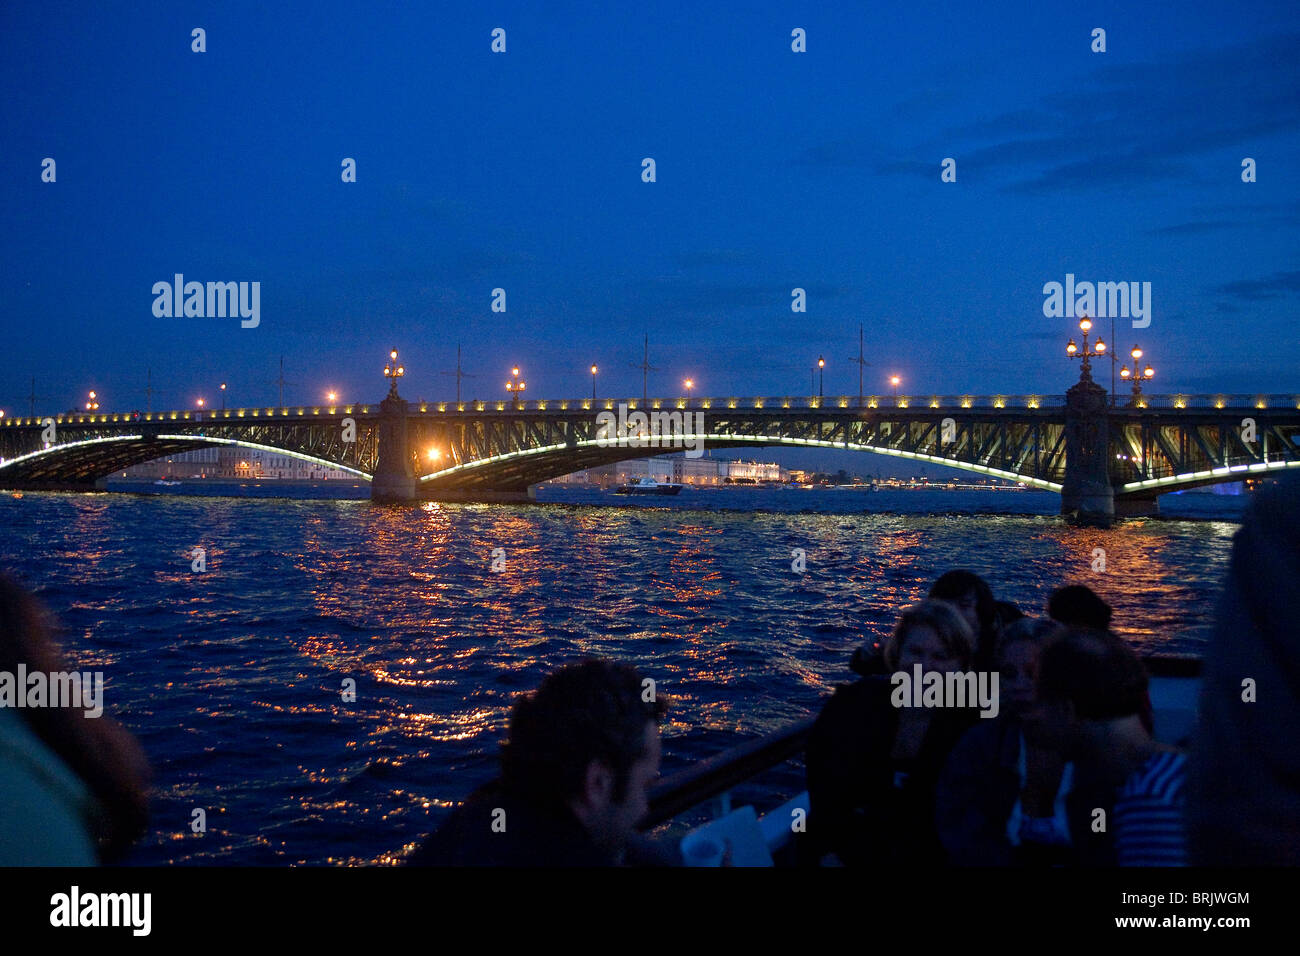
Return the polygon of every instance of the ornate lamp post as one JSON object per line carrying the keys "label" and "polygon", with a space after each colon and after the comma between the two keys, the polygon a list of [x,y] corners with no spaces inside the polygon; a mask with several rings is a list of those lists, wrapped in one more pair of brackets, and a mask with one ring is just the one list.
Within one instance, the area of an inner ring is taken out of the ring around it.
{"label": "ornate lamp post", "polygon": [[226,397],[227,383],[222,382],[219,387],[221,393],[222,405],[222,410],[226,411]]}
{"label": "ornate lamp post", "polygon": [[1126,364],[1121,368],[1120,375],[1126,381],[1132,378],[1132,396],[1128,404],[1130,406],[1139,406],[1141,396],[1141,382],[1150,380],[1154,375],[1154,370],[1148,363],[1143,370],[1139,365],[1139,361],[1144,353],[1136,344],[1130,353],[1134,361],[1134,367],[1131,373]]}
{"label": "ornate lamp post", "polygon": [[90,411],[94,411],[98,409],[99,405],[96,392],[92,390],[88,395],[88,399],[86,403],[85,408]]}
{"label": "ornate lamp post", "polygon": [[592,398],[594,404],[597,398],[596,393],[596,377],[598,370],[597,365],[593,363],[590,368],[590,370],[592,377]]}
{"label": "ornate lamp post", "polygon": [[390,386],[389,397],[397,397],[398,378],[402,377],[405,373],[404,366],[398,364],[398,351],[394,349],[390,351],[390,361],[384,368],[384,376],[390,379]]}
{"label": "ornate lamp post", "polygon": [[894,397],[898,398],[898,389],[902,379],[897,374],[890,377],[890,382],[893,387]]}
{"label": "ornate lamp post", "polygon": [[687,377],[683,383],[686,393],[687,403],[689,404],[691,393],[695,383],[693,379]]}
{"label": "ornate lamp post", "polygon": [[506,382],[506,389],[509,395],[513,397],[514,408],[520,408],[520,395],[526,387],[526,382],[519,378],[520,371],[518,367],[512,368],[512,379]]}
{"label": "ornate lamp post", "polygon": [[1093,323],[1085,315],[1080,321],[1079,326],[1083,334],[1081,350],[1071,337],[1065,349],[1069,358],[1082,358],[1080,382],[1092,382],[1091,371],[1091,357],[1103,357],[1106,352],[1106,345],[1100,337],[1089,347],[1088,338]]}
{"label": "ornate lamp post", "polygon": [[820,356],[819,357],[817,364],[819,372],[819,398],[824,397],[824,372],[825,362],[824,357]]}

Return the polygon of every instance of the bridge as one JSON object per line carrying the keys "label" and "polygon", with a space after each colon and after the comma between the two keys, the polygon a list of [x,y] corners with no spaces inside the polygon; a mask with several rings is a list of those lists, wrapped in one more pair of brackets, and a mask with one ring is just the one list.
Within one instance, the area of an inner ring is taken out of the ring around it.
{"label": "bridge", "polygon": [[[896,396],[523,400],[412,403],[399,397],[394,377],[388,397],[375,404],[126,413],[79,412],[32,418],[0,418],[0,488],[90,490],[128,466],[187,451],[223,445],[264,450],[348,471],[369,482],[374,500],[525,501],[539,482],[598,465],[691,447],[724,448],[768,446],[836,448],[935,463],[1062,494],[1062,512],[1086,523],[1157,513],[1156,497],[1165,492],[1300,468],[1300,395],[1142,395],[1119,407],[1091,380],[1079,382],[1064,396]],[[601,425],[622,415],[631,425]]]}

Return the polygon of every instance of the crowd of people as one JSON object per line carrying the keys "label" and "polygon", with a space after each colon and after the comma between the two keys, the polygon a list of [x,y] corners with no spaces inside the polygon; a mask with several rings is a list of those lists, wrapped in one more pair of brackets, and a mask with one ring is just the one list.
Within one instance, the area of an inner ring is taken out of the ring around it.
{"label": "crowd of people", "polygon": [[[888,641],[859,648],[850,662],[859,679],[839,687],[825,702],[808,735],[805,761],[809,802],[806,823],[792,843],[800,863],[855,866],[1139,866],[1300,864],[1300,598],[1300,486],[1282,483],[1260,490],[1236,538],[1213,638],[1204,663],[1199,718],[1187,752],[1156,737],[1147,669],[1116,631],[1111,607],[1088,587],[1076,584],[1056,589],[1040,617],[997,599],[987,581],[965,570],[938,577],[924,600],[902,611]],[[642,833],[661,756],[659,725],[667,704],[634,667],[604,659],[561,666],[513,704],[498,778],[475,793],[408,856],[410,865],[592,866],[681,864],[676,843]],[[136,741],[112,719],[84,720],[68,709],[0,707],[0,865],[81,864],[117,860],[146,827],[148,769]],[[42,610],[12,581],[0,575],[0,672],[64,669]],[[900,673],[996,676],[996,703],[991,713],[951,700],[911,706],[896,693]]]}

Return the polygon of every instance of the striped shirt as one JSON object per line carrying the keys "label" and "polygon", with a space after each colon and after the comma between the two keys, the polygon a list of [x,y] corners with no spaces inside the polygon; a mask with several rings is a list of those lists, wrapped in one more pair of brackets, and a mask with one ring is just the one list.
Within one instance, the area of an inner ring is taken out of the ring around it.
{"label": "striped shirt", "polygon": [[1119,866],[1187,866],[1188,862],[1184,789],[1187,760],[1182,752],[1161,751],[1154,754],[1130,776],[1117,793],[1113,813],[1116,858]]}

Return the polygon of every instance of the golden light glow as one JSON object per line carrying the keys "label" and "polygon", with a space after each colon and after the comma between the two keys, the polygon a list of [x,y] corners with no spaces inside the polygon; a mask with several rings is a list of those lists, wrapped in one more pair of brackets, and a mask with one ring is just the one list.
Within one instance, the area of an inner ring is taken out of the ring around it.
{"label": "golden light glow", "polygon": [[1080,329],[1084,332],[1089,332],[1092,327],[1092,321],[1085,316],[1081,320],[1079,324]]}
{"label": "golden light glow", "polygon": [[1097,354],[1101,354],[1105,352],[1106,348],[1105,342],[1099,337],[1096,342],[1094,347]]}

